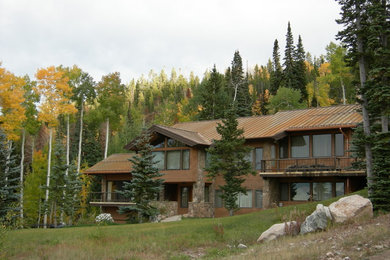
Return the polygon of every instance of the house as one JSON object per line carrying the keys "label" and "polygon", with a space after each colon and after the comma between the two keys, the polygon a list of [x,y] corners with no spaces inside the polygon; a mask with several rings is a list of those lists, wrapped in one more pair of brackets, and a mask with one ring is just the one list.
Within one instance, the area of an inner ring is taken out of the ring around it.
{"label": "house", "polygon": [[[252,163],[256,172],[256,176],[247,176],[243,185],[247,190],[247,195],[241,194],[237,201],[239,209],[235,214],[241,214],[272,207],[322,200],[352,192],[364,188],[366,184],[366,173],[352,168],[353,159],[350,151],[353,128],[362,122],[362,116],[357,112],[359,105],[334,106],[279,112],[273,115],[238,118],[239,128],[243,128],[247,146],[252,148],[247,157]],[[164,175],[164,189],[158,197],[158,206],[163,206],[167,215],[186,214],[191,217],[216,217],[227,216],[228,212],[223,206],[223,202],[220,197],[221,192],[218,186],[223,184],[222,176],[212,180],[208,179],[203,169],[208,162],[207,148],[220,137],[215,128],[220,120],[205,121],[180,123],[170,126],[154,125],[148,129],[153,133],[151,142],[158,168]],[[117,212],[118,206],[130,204],[114,192],[121,189],[124,181],[130,181],[131,164],[128,160],[133,154],[128,154],[114,154],[87,170],[86,174],[102,176],[102,189],[98,197],[91,201],[92,205],[101,206],[105,212],[111,213],[117,221],[125,220]],[[135,149],[134,140],[125,146],[130,151]]]}

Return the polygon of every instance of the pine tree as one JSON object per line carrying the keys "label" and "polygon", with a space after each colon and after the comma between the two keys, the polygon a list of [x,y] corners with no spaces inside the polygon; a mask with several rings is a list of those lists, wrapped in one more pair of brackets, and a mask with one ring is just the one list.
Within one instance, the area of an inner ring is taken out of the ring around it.
{"label": "pine tree", "polygon": [[277,91],[281,85],[283,78],[283,72],[282,67],[280,63],[280,59],[279,46],[277,39],[275,39],[274,44],[273,51],[272,70],[270,77],[271,85],[270,90],[270,94],[275,95]]}
{"label": "pine tree", "polygon": [[158,209],[150,203],[155,200],[162,187],[163,181],[160,177],[163,176],[155,165],[154,156],[152,153],[153,148],[150,144],[151,134],[146,131],[144,131],[140,138],[137,140],[136,145],[137,155],[135,155],[130,160],[132,163],[131,182],[125,182],[123,191],[119,192],[121,194],[126,198],[136,203],[136,205],[120,207],[119,211],[121,214],[134,212],[134,211],[138,213],[138,219],[139,223],[143,223],[144,219],[151,220],[158,214]]}
{"label": "pine tree", "polygon": [[254,174],[251,163],[245,159],[250,150],[250,148],[244,145],[245,139],[243,136],[243,130],[238,128],[238,123],[234,105],[228,111],[220,124],[218,122],[217,131],[221,138],[220,140],[215,140],[213,146],[207,149],[211,156],[210,165],[204,170],[208,171],[208,177],[215,178],[221,175],[227,184],[220,186],[225,207],[231,216],[233,215],[238,206],[237,201],[238,195],[241,193],[246,194],[246,189],[240,185],[245,181],[244,176],[250,174]]}
{"label": "pine tree", "polygon": [[305,53],[301,37],[299,35],[297,47],[295,50],[294,55],[294,68],[295,74],[294,72],[295,81],[294,88],[301,91],[301,99],[303,100],[307,100],[307,96],[308,96],[306,89],[306,87],[307,81],[306,76]]}
{"label": "pine tree", "polygon": [[15,205],[19,198],[17,191],[18,185],[18,178],[19,168],[15,159],[15,157],[12,153],[12,149],[13,148],[9,149],[8,141],[6,136],[0,128],[0,222],[5,220],[6,214],[17,210]]}
{"label": "pine tree", "polygon": [[225,109],[227,103],[227,96],[224,87],[223,76],[217,70],[215,65],[207,78],[202,82],[201,86],[201,90],[199,94],[199,104],[202,108],[198,115],[199,120],[203,120],[218,119],[223,117],[223,112]]}
{"label": "pine tree", "polygon": [[235,51],[232,63],[231,74],[231,87],[233,90],[233,102],[236,102],[237,112],[236,110],[238,116],[251,116],[251,109],[252,105],[251,98],[249,93],[248,84],[244,77],[244,74],[242,64],[242,60],[239,51]]}
{"label": "pine tree", "polygon": [[284,83],[283,85],[288,88],[295,88],[295,82],[294,61],[294,56],[295,50],[293,36],[291,30],[290,22],[288,22],[288,25],[286,37],[286,43],[284,60],[284,64],[283,79]]}

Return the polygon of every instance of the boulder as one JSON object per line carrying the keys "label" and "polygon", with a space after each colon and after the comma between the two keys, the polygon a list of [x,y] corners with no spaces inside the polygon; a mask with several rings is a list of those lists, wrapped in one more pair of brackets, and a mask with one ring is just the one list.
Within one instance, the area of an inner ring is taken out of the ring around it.
{"label": "boulder", "polygon": [[329,207],[330,212],[333,218],[334,222],[341,223],[345,222],[349,220],[363,218],[368,217],[373,218],[373,207],[371,201],[359,195],[353,195],[346,197],[342,198],[336,202],[332,203]]}
{"label": "boulder", "polygon": [[180,221],[182,220],[182,216],[180,215],[174,215],[176,216],[169,217],[162,220],[160,221],[163,222],[171,222]]}
{"label": "boulder", "polygon": [[332,221],[332,217],[330,213],[329,208],[322,205],[323,204],[318,204],[315,211],[305,219],[300,228],[300,234],[305,234],[310,232],[314,232],[320,230],[325,230],[328,224],[328,219]]}
{"label": "boulder", "polygon": [[291,221],[291,222],[276,224],[275,224],[268,229],[269,230],[264,231],[258,239],[257,242],[263,242],[273,240],[281,236],[287,235],[286,234],[286,225],[290,226],[292,225],[296,225],[296,223],[295,221]]}

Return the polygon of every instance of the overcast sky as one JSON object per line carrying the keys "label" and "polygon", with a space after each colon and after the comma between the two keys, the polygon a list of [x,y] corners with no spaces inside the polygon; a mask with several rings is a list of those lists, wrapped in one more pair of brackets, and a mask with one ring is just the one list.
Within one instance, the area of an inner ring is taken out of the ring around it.
{"label": "overcast sky", "polygon": [[340,8],[334,0],[250,0],[231,1],[195,0],[190,1],[182,0],[18,0],[0,0],[0,61],[6,69],[18,75],[28,74],[32,77],[38,68],[54,65],[72,66],[76,64],[99,81],[102,75],[119,70],[123,82],[127,83],[133,78],[148,74],[151,69],[158,72],[163,68],[168,74],[173,67],[188,76],[191,71],[200,76],[215,63],[221,72],[230,65],[235,50],[239,50],[244,63],[252,67],[256,64],[265,65],[272,54],[273,42],[278,39],[282,55],[284,51],[287,24],[290,20],[295,44],[300,34],[306,52],[310,52],[314,57],[325,53],[325,46],[331,41],[335,41],[335,36],[340,27],[335,21],[339,16]]}

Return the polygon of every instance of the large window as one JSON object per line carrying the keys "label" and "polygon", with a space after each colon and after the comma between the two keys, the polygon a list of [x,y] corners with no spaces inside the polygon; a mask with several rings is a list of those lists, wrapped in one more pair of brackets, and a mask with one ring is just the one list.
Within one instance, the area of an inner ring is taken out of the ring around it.
{"label": "large window", "polygon": [[247,193],[246,195],[242,193],[239,194],[237,200],[237,204],[239,208],[251,208],[252,206],[252,190],[247,190],[246,193]]}
{"label": "large window", "polygon": [[317,201],[329,199],[332,197],[332,183],[328,182],[323,182],[319,183],[313,183],[313,200]]}
{"label": "large window", "polygon": [[313,135],[313,156],[316,157],[330,157],[332,152],[331,151],[331,134],[324,134],[320,135]]}
{"label": "large window", "polygon": [[204,201],[206,202],[210,202],[210,187],[209,185],[205,185],[204,190]]}
{"label": "large window", "polygon": [[256,148],[255,151],[255,169],[257,170],[261,170],[262,168],[263,152],[263,148]]}
{"label": "large window", "polygon": [[156,166],[159,170],[164,170],[165,166],[165,152],[161,151],[155,151],[151,153],[154,155],[154,162]]}
{"label": "large window", "polygon": [[335,196],[339,196],[344,195],[344,182],[295,182],[297,183],[291,182],[293,183],[280,183],[279,185],[280,201],[305,201],[312,200],[316,201],[329,199]]}
{"label": "large window", "polygon": [[335,155],[338,156],[344,156],[344,135],[342,134],[335,134]]}
{"label": "large window", "polygon": [[181,170],[179,169],[188,170],[190,167],[190,150],[172,150],[168,151],[155,151],[151,153],[156,157],[154,157],[154,161],[159,170]]}
{"label": "large window", "polygon": [[310,183],[292,183],[291,186],[290,193],[290,197],[292,201],[306,201],[310,200]]}
{"label": "large window", "polygon": [[262,190],[256,190],[255,193],[255,207],[258,208],[262,208],[263,206],[263,194]]}
{"label": "large window", "polygon": [[296,158],[309,157],[309,136],[305,135],[306,136],[292,136],[291,139],[291,157]]}
{"label": "large window", "polygon": [[281,159],[288,158],[288,139],[287,137],[283,139],[279,142],[279,158]]}

